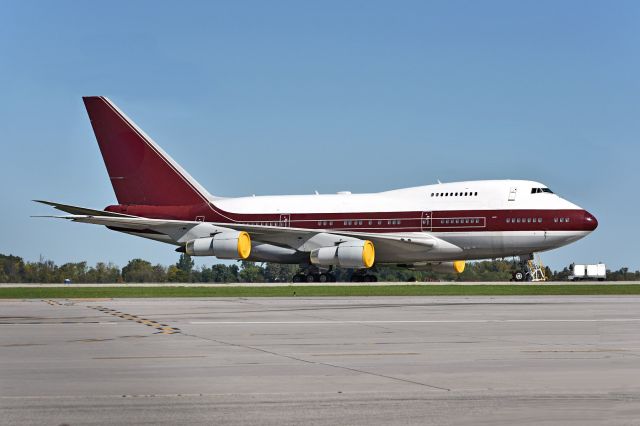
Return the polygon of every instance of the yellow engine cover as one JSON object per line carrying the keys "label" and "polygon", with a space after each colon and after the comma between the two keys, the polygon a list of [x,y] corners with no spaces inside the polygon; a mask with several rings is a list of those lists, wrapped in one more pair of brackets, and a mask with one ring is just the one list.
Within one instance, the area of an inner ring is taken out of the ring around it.
{"label": "yellow engine cover", "polygon": [[241,231],[238,236],[237,250],[239,258],[244,260],[248,258],[251,252],[251,240],[249,235],[247,232]]}

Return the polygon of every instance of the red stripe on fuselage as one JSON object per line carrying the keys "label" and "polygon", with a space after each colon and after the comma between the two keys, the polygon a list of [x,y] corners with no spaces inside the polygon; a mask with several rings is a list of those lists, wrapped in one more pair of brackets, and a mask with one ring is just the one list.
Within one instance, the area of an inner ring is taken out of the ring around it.
{"label": "red stripe on fuselage", "polygon": [[[297,213],[287,214],[288,220],[286,226],[316,230],[343,230],[376,233],[405,232],[435,232],[530,231],[593,231],[597,226],[597,219],[584,210],[461,210],[431,211],[429,219],[425,219],[422,211],[388,212]],[[242,214],[221,211],[213,206],[194,205],[190,206],[155,206],[133,205],[116,205],[105,208],[109,211],[150,218],[195,221],[197,217],[204,217],[205,222],[236,223],[270,226],[285,226],[280,213],[266,214]]]}

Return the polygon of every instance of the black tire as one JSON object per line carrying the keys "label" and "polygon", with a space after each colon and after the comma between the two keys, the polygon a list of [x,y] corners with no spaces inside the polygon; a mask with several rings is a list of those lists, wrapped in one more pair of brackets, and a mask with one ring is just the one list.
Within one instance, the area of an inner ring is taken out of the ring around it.
{"label": "black tire", "polygon": [[524,273],[520,271],[516,271],[513,276],[515,281],[516,281],[520,282],[524,280]]}
{"label": "black tire", "polygon": [[329,275],[325,273],[321,273],[318,277],[318,282],[323,283],[329,282],[330,280]]}
{"label": "black tire", "polygon": [[315,282],[317,282],[316,277],[314,274],[310,274],[306,276],[306,282],[310,283]]}
{"label": "black tire", "polygon": [[295,274],[293,278],[293,283],[298,283],[302,282],[304,276],[300,274]]}

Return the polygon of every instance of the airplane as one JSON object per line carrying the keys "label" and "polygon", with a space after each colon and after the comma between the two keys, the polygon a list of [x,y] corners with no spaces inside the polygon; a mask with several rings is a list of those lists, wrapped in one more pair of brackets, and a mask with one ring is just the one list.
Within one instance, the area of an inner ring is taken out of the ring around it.
{"label": "airplane", "polygon": [[[77,222],[104,225],[109,229],[178,246],[176,250],[192,256],[214,256],[218,258],[301,265],[300,270],[293,278],[294,282],[335,282],[334,267],[353,268],[352,281],[373,282],[378,278],[370,272],[380,265],[393,265],[420,271],[433,266],[439,271],[464,272],[465,261],[519,256],[522,265],[536,253],[553,249],[575,242],[595,230],[599,223],[592,214],[555,194],[545,184],[527,180],[485,180],[441,183],[374,193],[354,194],[345,190],[334,194],[320,194],[226,198],[212,195],[192,177],[114,104],[107,97],[91,96],[83,99],[97,141],[118,203],[99,210],[34,199],[69,214],[62,216],[48,216]],[[525,270],[515,272],[516,281],[524,279]]]}

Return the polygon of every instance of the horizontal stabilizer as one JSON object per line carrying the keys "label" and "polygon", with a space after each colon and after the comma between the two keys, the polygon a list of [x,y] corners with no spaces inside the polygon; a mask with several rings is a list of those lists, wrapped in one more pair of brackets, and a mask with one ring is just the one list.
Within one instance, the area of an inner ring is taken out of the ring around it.
{"label": "horizontal stabilizer", "polygon": [[88,208],[70,205],[48,201],[42,200],[33,200],[33,201],[51,206],[57,209],[70,214],[77,215],[105,216],[108,217],[134,217],[134,216],[118,213],[101,210],[97,210]]}

